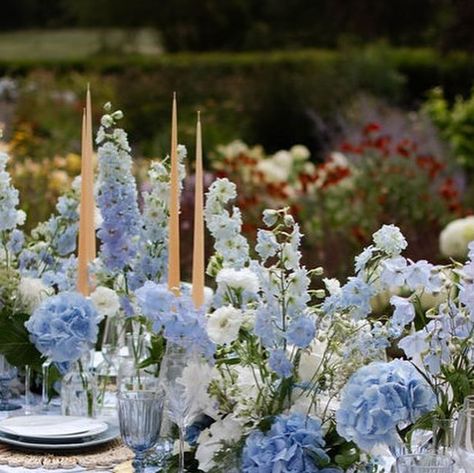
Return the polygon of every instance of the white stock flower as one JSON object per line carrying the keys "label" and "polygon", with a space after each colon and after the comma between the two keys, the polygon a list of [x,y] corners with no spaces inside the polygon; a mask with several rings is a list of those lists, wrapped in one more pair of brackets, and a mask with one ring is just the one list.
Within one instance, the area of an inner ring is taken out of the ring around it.
{"label": "white stock flower", "polygon": [[231,268],[223,268],[218,274],[216,278],[216,282],[221,285],[223,285],[231,289],[246,291],[250,293],[256,293],[259,289],[259,281],[257,276],[254,272],[247,268],[245,268],[238,270]]}
{"label": "white stock flower", "polygon": [[28,277],[23,277],[20,281],[18,287],[19,298],[24,308],[30,313],[34,311],[44,299],[54,294],[53,289],[46,286],[40,279]]}
{"label": "white stock flower", "polygon": [[440,250],[443,255],[447,257],[458,258],[466,258],[468,251],[468,246],[470,242],[474,240],[474,216],[468,216],[468,217],[451,221],[442,231],[439,240]]}
{"label": "white stock flower", "polygon": [[399,255],[407,246],[407,242],[405,238],[398,227],[392,224],[388,225],[383,225],[378,231],[373,234],[373,240],[377,248],[383,251],[389,255],[394,256]]}
{"label": "white stock flower", "polygon": [[202,431],[198,439],[198,447],[195,456],[199,463],[199,469],[205,472],[209,471],[216,466],[214,459],[216,454],[224,445],[224,443],[235,443],[239,441],[242,435],[242,427],[240,423],[236,421],[233,417],[229,416],[221,420],[218,420],[208,428]]}
{"label": "white stock flower", "polygon": [[209,315],[207,327],[209,338],[217,344],[228,344],[237,339],[243,318],[242,311],[229,305],[227,306],[221,307]]}
{"label": "white stock flower", "polygon": [[98,286],[95,290],[90,296],[92,301],[98,312],[102,317],[109,316],[113,316],[117,313],[120,308],[120,303],[119,298],[116,292],[112,289],[102,286]]}

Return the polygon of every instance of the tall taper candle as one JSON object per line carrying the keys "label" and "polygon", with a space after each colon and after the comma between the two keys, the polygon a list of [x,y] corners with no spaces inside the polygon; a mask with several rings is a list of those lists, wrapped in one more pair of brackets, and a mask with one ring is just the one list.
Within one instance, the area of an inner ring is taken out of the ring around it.
{"label": "tall taper candle", "polygon": [[168,288],[178,296],[180,292],[180,240],[179,217],[180,206],[179,171],[179,167],[177,151],[178,140],[177,135],[177,111],[176,92],[173,95],[172,113],[171,134],[171,162],[170,185],[169,208],[169,233],[168,256]]}
{"label": "tall taper candle", "polygon": [[85,296],[89,296],[90,292],[88,273],[88,265],[89,261],[87,251],[87,219],[86,212],[87,206],[85,197],[87,193],[85,188],[86,178],[85,180],[87,165],[87,150],[86,112],[84,109],[82,121],[81,164],[81,189],[80,212],[79,230],[78,237],[78,267],[77,290]]}
{"label": "tall taper candle", "polygon": [[87,197],[89,200],[88,205],[90,208],[89,220],[88,225],[90,225],[88,233],[88,254],[89,261],[93,261],[96,257],[96,244],[95,221],[95,210],[94,187],[94,169],[93,146],[92,114],[91,95],[89,83],[87,86],[86,113],[86,132],[87,140],[86,144],[88,155],[88,161],[89,165],[88,170],[88,181],[90,184]]}
{"label": "tall taper candle", "polygon": [[194,219],[193,259],[192,282],[192,296],[196,308],[201,307],[204,303],[205,263],[204,224],[204,217],[203,180],[202,145],[202,137],[200,115],[198,110],[196,129],[196,151],[195,174],[195,196]]}

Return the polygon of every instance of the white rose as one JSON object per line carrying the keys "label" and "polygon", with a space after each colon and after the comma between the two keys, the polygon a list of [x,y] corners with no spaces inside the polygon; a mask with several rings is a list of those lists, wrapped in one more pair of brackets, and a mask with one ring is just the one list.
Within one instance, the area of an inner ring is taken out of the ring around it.
{"label": "white rose", "polygon": [[470,242],[474,240],[474,216],[470,216],[465,218],[452,221],[444,228],[440,235],[439,243],[441,252],[445,257],[460,258],[466,258],[468,251],[468,246]]}
{"label": "white rose", "polygon": [[258,292],[259,288],[259,281],[257,276],[254,272],[247,268],[237,270],[230,268],[223,268],[218,274],[216,278],[216,282],[236,290],[243,290],[252,293]]}
{"label": "white rose", "polygon": [[102,286],[98,286],[95,290],[90,296],[92,301],[98,312],[102,317],[109,316],[113,316],[117,313],[120,308],[120,301],[118,296],[116,292],[109,288]]}
{"label": "white rose", "polygon": [[228,344],[237,339],[243,318],[243,312],[229,305],[219,308],[209,316],[207,327],[209,338],[217,344]]}
{"label": "white rose", "polygon": [[28,277],[23,277],[20,281],[18,287],[19,298],[24,308],[31,314],[40,304],[44,299],[54,294],[53,289],[45,285],[40,279]]}

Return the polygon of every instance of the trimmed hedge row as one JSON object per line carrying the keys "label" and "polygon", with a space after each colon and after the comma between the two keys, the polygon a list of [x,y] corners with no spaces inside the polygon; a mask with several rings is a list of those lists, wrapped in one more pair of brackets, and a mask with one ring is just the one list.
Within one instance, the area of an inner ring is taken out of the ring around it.
{"label": "trimmed hedge row", "polygon": [[282,51],[245,53],[166,54],[156,57],[134,56],[110,57],[91,57],[85,60],[55,61],[30,61],[0,62],[0,75],[26,76],[39,69],[52,70],[57,77],[66,77],[73,71],[102,82],[115,91],[116,104],[126,110],[126,124],[132,135],[145,151],[166,148],[168,141],[169,99],[173,90],[178,90],[180,97],[180,111],[185,137],[194,133],[195,110],[199,108],[205,112],[208,124],[206,140],[210,146],[238,137],[252,143],[261,142],[269,151],[289,147],[296,143],[306,144],[316,154],[325,148],[325,124],[337,121],[337,114],[358,91],[385,98],[396,105],[416,106],[428,89],[438,85],[444,86],[448,97],[469,92],[474,76],[474,59],[465,53],[453,53],[443,56],[431,49],[396,49],[383,46],[372,46],[362,49]]}

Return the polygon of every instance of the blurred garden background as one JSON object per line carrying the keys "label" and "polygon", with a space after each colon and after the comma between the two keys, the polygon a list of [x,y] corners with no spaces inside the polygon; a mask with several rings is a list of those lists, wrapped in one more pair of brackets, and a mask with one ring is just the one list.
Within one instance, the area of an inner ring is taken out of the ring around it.
{"label": "blurred garden background", "polygon": [[[188,146],[190,175],[193,171],[195,111],[202,111],[206,166],[210,183],[213,176],[227,176],[239,185],[238,204],[244,213],[245,231],[253,239],[263,208],[289,205],[306,235],[305,258],[326,267],[331,276],[342,276],[350,270],[351,259],[382,223],[397,223],[408,238],[412,258],[436,260],[465,257],[467,241],[474,238],[474,80],[474,1],[465,0],[164,0],[3,0],[0,18],[0,124],[4,131],[2,148],[11,154],[10,171],[21,194],[22,207],[29,212],[28,229],[50,216],[59,195],[67,190],[80,169],[80,127],[86,84],[91,83],[96,128],[105,102],[110,101],[126,115],[123,121],[133,147],[139,186],[146,186],[147,162],[165,157],[169,146],[171,93],[176,89],[179,99],[179,142]],[[183,229],[186,238],[191,225],[192,187],[191,177],[183,195]]]}

